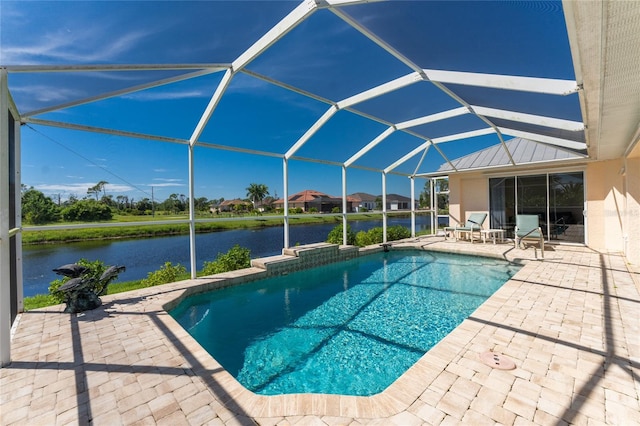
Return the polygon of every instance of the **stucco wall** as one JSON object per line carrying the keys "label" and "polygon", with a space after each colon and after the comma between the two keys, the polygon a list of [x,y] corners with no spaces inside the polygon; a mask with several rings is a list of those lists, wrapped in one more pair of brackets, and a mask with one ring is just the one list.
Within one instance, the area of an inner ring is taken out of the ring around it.
{"label": "stucco wall", "polygon": [[626,256],[629,262],[635,265],[640,265],[640,145],[639,143],[631,157],[627,159],[626,172],[627,212],[625,224],[625,231],[627,239]]}
{"label": "stucco wall", "polygon": [[[479,174],[466,174],[462,176],[451,176],[449,181],[450,199],[450,223],[454,224],[458,222],[464,223],[471,212],[489,212],[489,201],[488,178],[478,173]],[[488,217],[483,226],[484,229],[489,229],[489,220]]]}
{"label": "stucco wall", "polygon": [[597,162],[588,164],[586,171],[587,217],[588,246],[598,250],[604,250],[622,252],[624,248],[623,243],[622,227],[625,214],[625,198],[623,186],[623,177],[620,172],[624,164],[620,158],[616,160]]}
{"label": "stucco wall", "polygon": [[[587,211],[587,240],[588,246],[598,250],[626,253],[627,260],[635,265],[640,265],[640,144],[627,159],[623,175],[624,160],[620,159],[590,163],[586,167],[585,176]],[[474,174],[451,175],[449,180],[450,198],[450,223],[454,224],[458,221],[464,222],[470,211],[489,211],[489,201],[488,178],[479,172]],[[527,173],[533,175],[547,170],[539,171]],[[489,219],[485,223],[485,228],[489,226]]]}
{"label": "stucco wall", "polygon": [[449,214],[450,218],[449,222],[450,226],[454,226],[459,223],[463,223],[464,219],[461,208],[461,179],[460,175],[449,175]]}

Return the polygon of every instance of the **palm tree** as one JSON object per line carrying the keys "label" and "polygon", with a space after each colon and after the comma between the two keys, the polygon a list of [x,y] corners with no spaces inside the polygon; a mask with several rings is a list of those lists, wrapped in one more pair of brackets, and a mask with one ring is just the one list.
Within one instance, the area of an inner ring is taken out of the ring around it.
{"label": "palm tree", "polygon": [[247,192],[247,196],[251,199],[254,209],[256,208],[256,202],[261,202],[265,197],[269,195],[268,187],[263,184],[252,183],[246,188]]}

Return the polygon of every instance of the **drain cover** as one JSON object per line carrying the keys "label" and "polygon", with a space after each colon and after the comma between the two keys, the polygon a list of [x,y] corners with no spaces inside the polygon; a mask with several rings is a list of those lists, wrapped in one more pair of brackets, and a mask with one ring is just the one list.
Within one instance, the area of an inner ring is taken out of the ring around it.
{"label": "drain cover", "polygon": [[514,361],[504,355],[492,352],[485,352],[479,355],[482,362],[491,367],[503,370],[511,370],[516,368]]}

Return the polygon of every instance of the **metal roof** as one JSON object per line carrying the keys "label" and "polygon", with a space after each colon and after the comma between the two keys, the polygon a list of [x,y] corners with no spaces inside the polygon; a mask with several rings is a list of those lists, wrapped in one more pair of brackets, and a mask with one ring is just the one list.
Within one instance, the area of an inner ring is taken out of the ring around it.
{"label": "metal roof", "polygon": [[[538,157],[518,154],[516,143],[504,143],[511,138],[522,138],[579,153],[586,149],[591,160],[618,157],[637,141],[640,118],[640,6],[634,2],[446,2],[373,2],[358,0],[305,0],[295,5],[290,2],[105,2],[74,2],[74,22],[49,22],[47,28],[30,28],[30,22],[7,12],[2,15],[1,67],[7,72],[14,108],[23,123],[83,130],[197,146],[410,175],[434,172],[444,160],[454,172],[469,162],[450,160],[497,143],[503,152],[494,156],[495,164],[518,164],[543,159],[564,160],[556,150]],[[152,119],[159,103],[149,102],[137,117],[122,117],[108,107],[108,99],[147,95],[152,100],[156,89],[169,90],[175,87],[209,91],[195,107],[178,99],[161,107],[191,111],[189,115],[177,114],[171,131]],[[300,107],[283,117],[274,115],[260,142],[243,138],[243,127],[232,119],[242,105],[233,104],[237,93],[258,86],[265,96],[256,114],[267,114],[286,102]],[[141,21],[154,22],[160,12],[173,14],[184,25],[168,25],[120,54],[114,47],[143,36],[134,31]],[[82,26],[85,21],[104,30],[104,40],[93,40],[94,50],[82,50],[82,29],[65,38],[64,25]],[[36,3],[4,1],[3,11],[11,6],[25,14],[44,15],[51,9],[69,7],[67,2]],[[32,52],[19,46],[44,33],[58,36],[47,52]],[[109,17],[117,13],[131,14],[130,27],[110,28]],[[186,31],[197,32],[203,41],[197,46],[184,44]],[[329,150],[323,141],[339,133],[347,141]],[[150,56],[147,42],[165,44],[161,55]],[[476,16],[481,10],[487,21],[478,22]]]}
{"label": "metal roof", "polygon": [[[528,164],[543,163],[555,161],[578,160],[584,160],[586,156],[564,149],[545,144],[535,142],[527,139],[519,138],[515,138],[505,142],[507,150],[511,153],[511,157],[516,164]],[[466,156],[453,160],[449,163],[442,164],[438,170],[438,174],[445,172],[452,172],[454,166],[458,170],[469,170],[484,169],[510,165],[511,161],[504,148],[500,145],[493,146]]]}

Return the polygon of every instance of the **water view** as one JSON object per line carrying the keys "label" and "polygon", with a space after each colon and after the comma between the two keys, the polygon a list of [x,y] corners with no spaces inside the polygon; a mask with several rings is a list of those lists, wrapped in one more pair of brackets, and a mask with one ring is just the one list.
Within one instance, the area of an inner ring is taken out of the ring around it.
{"label": "water view", "polygon": [[[23,252],[24,297],[47,293],[50,282],[59,277],[51,270],[61,265],[75,262],[82,258],[90,260],[101,260],[108,265],[125,265],[127,270],[119,275],[118,281],[127,281],[146,278],[148,272],[157,270],[167,261],[189,267],[189,235],[123,240],[106,240],[61,244],[25,246]],[[283,227],[269,227],[258,229],[234,230],[201,234],[197,234],[196,241],[197,269],[201,269],[205,261],[211,261],[220,253],[224,253],[236,244],[251,250],[251,258],[255,258],[280,254],[283,242]],[[329,232],[334,228],[335,224],[318,224],[290,226],[290,241],[291,245],[325,241]],[[351,228],[356,232],[383,225],[381,220],[349,222]],[[416,216],[416,231],[429,229],[429,216]],[[389,218],[388,226],[399,225],[411,227],[410,218]]]}

